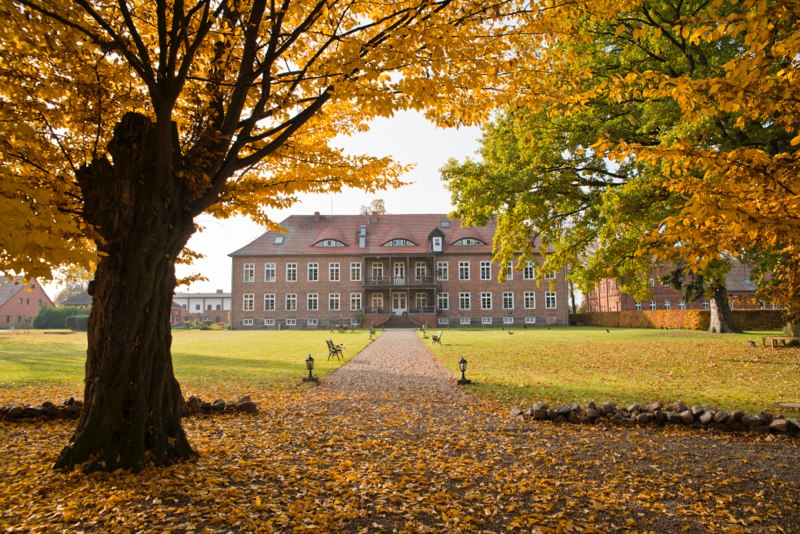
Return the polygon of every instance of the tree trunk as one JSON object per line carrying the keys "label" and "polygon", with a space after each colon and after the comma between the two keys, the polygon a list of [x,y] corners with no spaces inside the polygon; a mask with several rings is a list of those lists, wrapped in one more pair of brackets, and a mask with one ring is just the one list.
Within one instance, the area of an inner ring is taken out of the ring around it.
{"label": "tree trunk", "polygon": [[568,284],[570,299],[571,311],[572,315],[577,313],[576,299],[575,294],[574,283],[570,281]]}
{"label": "tree trunk", "polygon": [[158,173],[158,143],[165,142],[148,118],[136,114],[127,114],[117,127],[109,148],[114,164],[104,158],[95,160],[77,174],[84,197],[84,216],[103,237],[97,242],[102,257],[89,289],[93,302],[89,323],[84,405],[75,433],[56,461],[54,468],[112,471],[119,468],[139,471],[147,465],[167,465],[196,456],[180,424],[184,399],[174,375],[171,359],[170,311],[176,282],[174,266],[175,260],[194,230],[192,218],[183,208],[184,185],[173,177],[176,162],[170,163],[168,173]]}
{"label": "tree trunk", "polygon": [[712,288],[711,292],[710,311],[710,318],[709,333],[735,333],[739,331],[734,322],[732,312],[728,301],[726,288],[722,287],[720,288]]}

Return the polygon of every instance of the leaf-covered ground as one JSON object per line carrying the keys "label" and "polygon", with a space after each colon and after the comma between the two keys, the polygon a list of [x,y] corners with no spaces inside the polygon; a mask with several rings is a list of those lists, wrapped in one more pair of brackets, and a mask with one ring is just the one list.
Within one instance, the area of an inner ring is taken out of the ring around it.
{"label": "leaf-covered ground", "polygon": [[87,475],[56,473],[49,469],[75,423],[65,422],[1,424],[0,433],[0,526],[9,531],[165,531],[357,531],[444,532],[467,531],[613,531],[624,530],[748,532],[791,531],[800,523],[800,445],[791,438],[698,432],[674,428],[631,428],[525,423],[507,418],[507,408],[477,399],[454,385],[453,375],[439,365],[412,332],[387,332],[319,387],[305,392],[253,394],[263,407],[258,415],[192,417],[184,423],[201,456],[196,462],[132,475],[125,473]]}

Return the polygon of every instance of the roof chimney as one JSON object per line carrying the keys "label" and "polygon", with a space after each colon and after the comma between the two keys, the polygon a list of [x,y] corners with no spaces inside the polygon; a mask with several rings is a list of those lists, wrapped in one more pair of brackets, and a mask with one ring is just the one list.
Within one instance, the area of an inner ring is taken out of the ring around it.
{"label": "roof chimney", "polygon": [[314,219],[315,221],[319,221],[320,219],[320,213],[319,211],[315,211],[314,214]]}

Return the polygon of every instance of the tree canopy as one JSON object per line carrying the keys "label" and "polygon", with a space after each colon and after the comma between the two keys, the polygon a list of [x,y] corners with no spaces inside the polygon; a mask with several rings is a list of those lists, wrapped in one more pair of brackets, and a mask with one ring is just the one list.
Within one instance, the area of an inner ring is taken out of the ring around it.
{"label": "tree canopy", "polygon": [[475,222],[499,212],[498,256],[504,259],[518,250],[531,251],[531,237],[537,236],[555,252],[547,258],[553,265],[571,262],[574,275],[588,287],[605,275],[622,276],[647,269],[651,255],[702,270],[717,258],[759,250],[771,274],[770,300],[787,307],[792,318],[800,311],[798,288],[798,154],[800,115],[798,111],[798,2],[746,2],[648,0],[629,2],[576,2],[557,4],[543,12],[541,42],[532,61],[524,62],[518,73],[519,98],[486,130],[481,162],[450,163],[443,171],[460,212]]}

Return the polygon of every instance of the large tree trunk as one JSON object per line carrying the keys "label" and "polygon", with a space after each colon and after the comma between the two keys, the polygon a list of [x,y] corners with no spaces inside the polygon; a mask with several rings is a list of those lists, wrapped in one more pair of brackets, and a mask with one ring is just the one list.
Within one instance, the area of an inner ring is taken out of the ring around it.
{"label": "large tree trunk", "polygon": [[75,433],[56,461],[55,468],[72,469],[79,466],[85,471],[124,469],[138,471],[147,465],[166,465],[195,456],[181,425],[183,398],[174,374],[171,359],[170,310],[176,281],[174,267],[175,260],[194,230],[191,216],[182,208],[183,185],[173,177],[176,161],[169,165],[168,179],[158,172],[159,144],[164,142],[163,135],[158,135],[154,124],[141,115],[127,114],[117,127],[109,148],[114,164],[102,157],[77,173],[85,204],[85,216],[103,238],[98,244],[101,260],[89,289],[93,302],[89,323],[84,405]]}
{"label": "large tree trunk", "polygon": [[734,333],[739,332],[734,322],[732,312],[728,301],[726,288],[722,287],[718,287],[711,290],[710,312],[710,318],[709,333]]}

